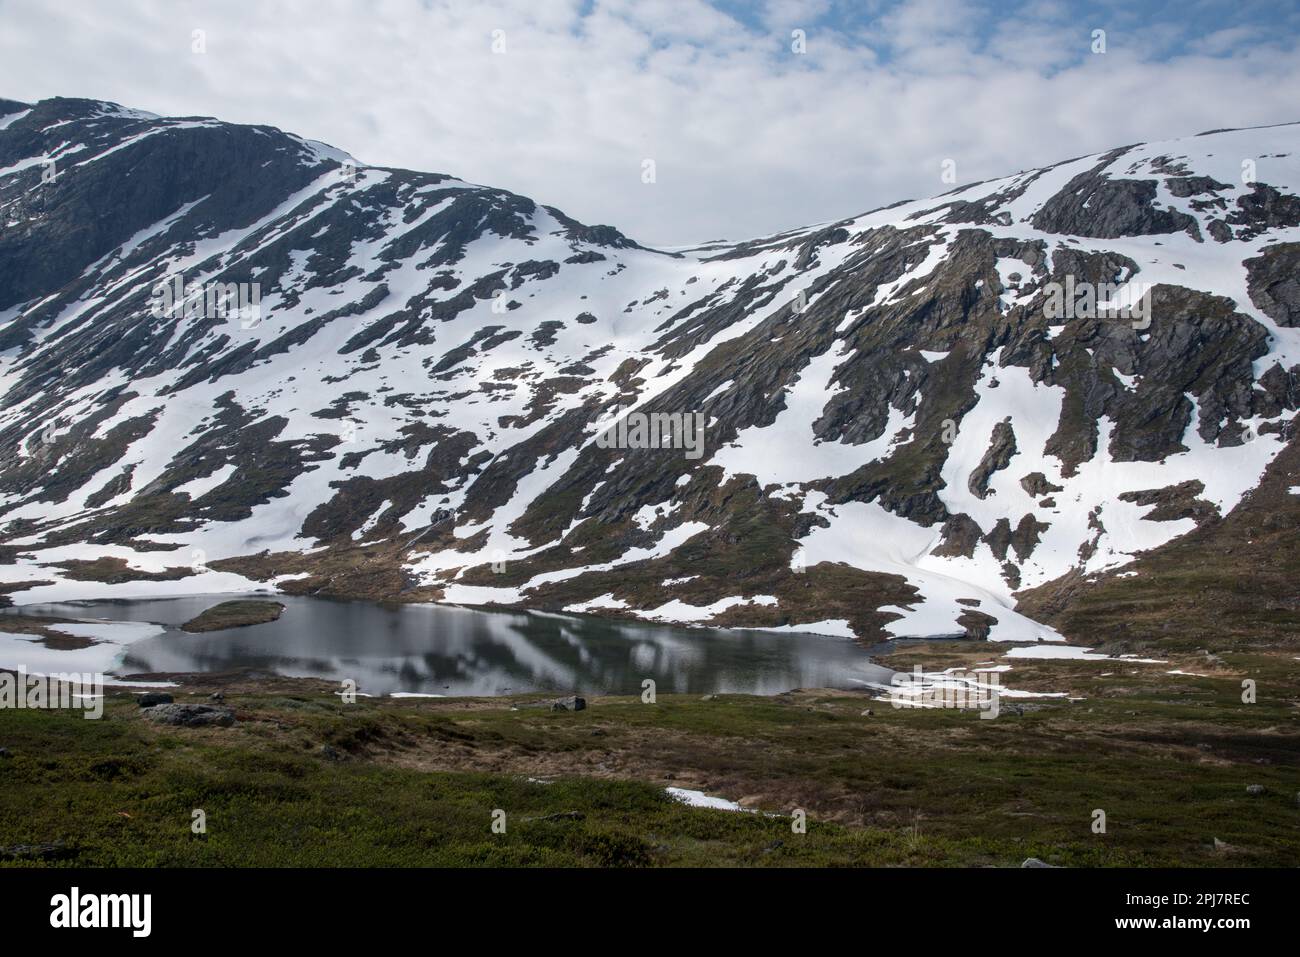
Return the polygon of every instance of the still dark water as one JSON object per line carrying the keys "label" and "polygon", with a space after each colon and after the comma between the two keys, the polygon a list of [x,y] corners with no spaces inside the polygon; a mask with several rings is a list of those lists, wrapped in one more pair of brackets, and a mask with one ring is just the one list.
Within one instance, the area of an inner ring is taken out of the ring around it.
{"label": "still dark water", "polygon": [[144,600],[91,601],[20,606],[6,611],[38,616],[156,623],[167,627],[164,633],[127,644],[113,674],[213,672],[252,669],[284,676],[356,681],[359,692],[380,695],[398,692],[459,696],[551,691],[593,694],[640,694],[643,680],[654,679],[658,692],[773,694],[800,687],[856,688],[864,681],[888,683],[891,670],[873,664],[863,648],[844,638],[617,622],[575,615],[484,611],[434,605],[388,605],[266,594],[287,607],[277,622],[191,635],[176,627],[217,603],[238,596],[224,595]]}

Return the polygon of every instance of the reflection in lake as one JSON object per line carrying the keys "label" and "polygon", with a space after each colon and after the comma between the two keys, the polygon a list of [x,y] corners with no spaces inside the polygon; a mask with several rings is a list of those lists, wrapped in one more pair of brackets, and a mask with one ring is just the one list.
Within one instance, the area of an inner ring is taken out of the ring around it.
{"label": "reflection in lake", "polygon": [[24,606],[7,610],[29,615],[153,622],[172,627],[126,646],[115,671],[117,675],[257,670],[286,676],[355,681],[360,692],[379,695],[397,692],[451,695],[490,695],[539,691],[596,694],[640,694],[643,680],[653,678],[658,692],[773,694],[799,687],[861,687],[861,681],[889,681],[890,670],[872,664],[864,650],[847,639],[743,630],[694,629],[533,612],[482,611],[439,605],[387,605],[276,595],[287,608],[279,621],[191,636],[175,627],[231,595],[148,600],[98,601]]}

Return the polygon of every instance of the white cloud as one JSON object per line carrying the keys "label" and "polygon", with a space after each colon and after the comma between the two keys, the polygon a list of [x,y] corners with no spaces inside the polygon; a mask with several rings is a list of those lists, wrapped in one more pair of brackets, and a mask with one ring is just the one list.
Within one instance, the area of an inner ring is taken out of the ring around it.
{"label": "white cloud", "polygon": [[[748,26],[700,0],[596,0],[588,13],[580,0],[461,2],[286,0],[269,3],[194,0],[188,3],[0,0],[0,95],[25,101],[58,94],[104,98],[164,114],[200,114],[274,125],[336,145],[371,163],[445,172],[523,193],[589,222],[609,222],[642,241],[674,245],[718,237],[743,238],[941,191],[939,162],[953,157],[962,181],[982,179],[1125,143],[1222,127],[1293,121],[1300,66],[1293,40],[1249,45],[1246,32],[1218,31],[1194,53],[1157,63],[1154,51],[1169,46],[1169,29],[1117,23],[1104,56],[1087,53],[1091,27],[1050,2],[997,22],[964,0],[910,0],[870,26],[839,33],[821,0],[771,0]],[[808,31],[808,53],[791,53],[789,30],[796,25]],[[193,29],[207,30],[207,54],[190,52]],[[641,162],[656,160],[658,183],[641,183]],[[506,53],[492,53],[492,31],[505,30]]]}
{"label": "white cloud", "polygon": [[1238,48],[1244,43],[1248,43],[1261,39],[1263,35],[1261,28],[1251,26],[1237,26],[1216,31],[1200,39],[1193,44],[1193,48],[1199,52],[1215,55],[1227,53]]}

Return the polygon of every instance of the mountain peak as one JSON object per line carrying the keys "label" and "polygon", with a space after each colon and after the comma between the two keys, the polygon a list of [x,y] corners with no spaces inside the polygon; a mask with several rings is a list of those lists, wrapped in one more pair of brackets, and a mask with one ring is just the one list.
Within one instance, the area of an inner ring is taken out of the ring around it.
{"label": "mountain peak", "polygon": [[364,166],[345,153],[270,127],[148,115],[99,101],[56,99],[0,112],[0,583],[24,602],[71,594],[237,590],[256,582],[305,593],[520,606],[687,623],[808,630],[871,639],[900,634],[1059,640],[1061,595],[1108,586],[1188,535],[1217,535],[1252,498],[1276,499],[1284,512],[1300,380],[1300,170],[1296,124],[1132,145],[753,240],[660,252],[521,196],[439,174]]}

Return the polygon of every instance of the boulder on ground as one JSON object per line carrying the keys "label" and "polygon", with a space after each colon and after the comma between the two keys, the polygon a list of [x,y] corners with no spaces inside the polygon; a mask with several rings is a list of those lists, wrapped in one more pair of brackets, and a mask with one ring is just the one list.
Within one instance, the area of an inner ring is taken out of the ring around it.
{"label": "boulder on ground", "polygon": [[580,711],[586,709],[586,703],[585,699],[579,696],[570,696],[547,702],[551,711]]}
{"label": "boulder on ground", "polygon": [[192,727],[213,726],[228,727],[234,724],[234,711],[229,708],[195,704],[173,704],[158,705],[145,709],[144,713],[147,718],[155,722],[177,726]]}
{"label": "boulder on ground", "polygon": [[138,695],[137,702],[140,707],[146,708],[164,704],[171,704],[174,700],[171,694],[163,692],[146,692]]}

